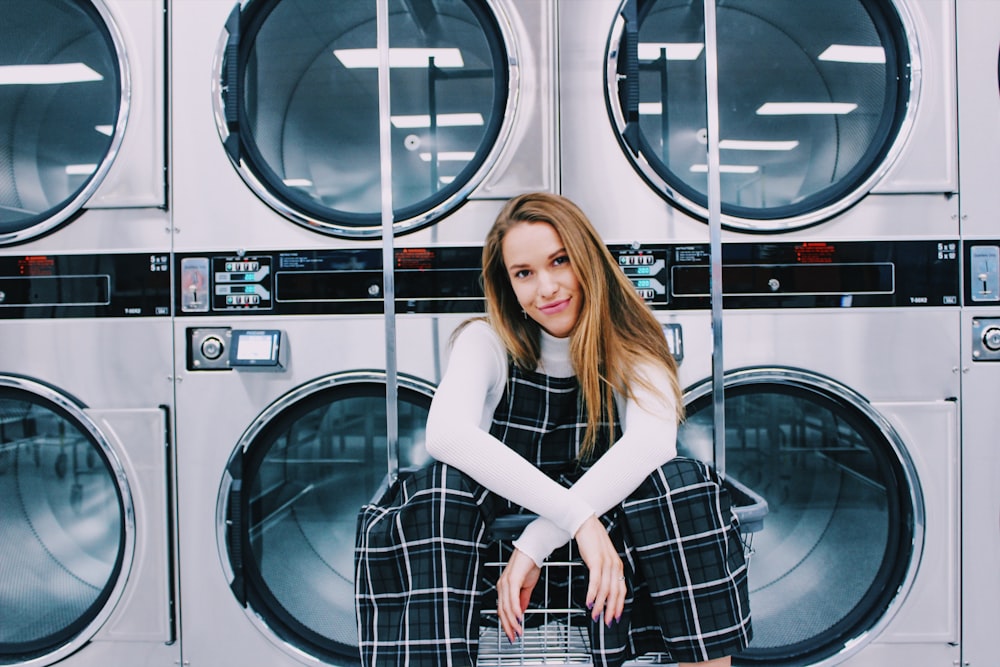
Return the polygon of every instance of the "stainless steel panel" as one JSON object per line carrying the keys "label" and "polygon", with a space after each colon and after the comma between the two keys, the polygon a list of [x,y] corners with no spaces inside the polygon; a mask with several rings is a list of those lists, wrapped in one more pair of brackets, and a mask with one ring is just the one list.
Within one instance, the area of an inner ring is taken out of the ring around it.
{"label": "stainless steel panel", "polygon": [[[962,598],[962,652],[963,664],[974,666],[988,665],[995,660],[996,644],[996,618],[1000,617],[1000,570],[996,566],[996,556],[1000,551],[1000,493],[997,489],[997,473],[1000,469],[1000,449],[997,445],[1000,429],[1000,363],[976,361],[972,346],[964,346],[962,356],[962,499],[961,566],[963,575]],[[969,340],[982,334],[975,325],[976,318],[988,318],[1000,322],[1000,311],[995,308],[967,308],[962,321],[963,337]]]}
{"label": "stainless steel panel", "polygon": [[958,46],[958,82],[961,168],[959,196],[961,206],[962,232],[967,238],[994,238],[1000,225],[1000,189],[997,185],[1000,172],[1000,75],[998,71],[998,50],[1000,46],[1000,4],[990,0],[957,0]]}

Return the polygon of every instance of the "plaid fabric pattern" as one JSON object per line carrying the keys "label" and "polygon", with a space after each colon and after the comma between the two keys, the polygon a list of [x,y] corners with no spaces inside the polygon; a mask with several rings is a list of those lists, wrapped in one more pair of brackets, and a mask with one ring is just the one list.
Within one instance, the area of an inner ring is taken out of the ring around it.
{"label": "plaid fabric pattern", "polygon": [[389,667],[409,667],[474,664],[478,646],[480,606],[479,577],[487,527],[496,497],[459,471],[438,461],[421,470],[404,472],[382,497],[363,507],[359,515],[355,555],[355,589],[362,664]]}
{"label": "plaid fabric pattern", "polygon": [[[381,667],[470,666],[476,662],[481,605],[495,605],[495,573],[485,572],[480,563],[498,547],[490,543],[489,526],[496,515],[524,510],[489,492],[455,468],[436,462],[424,469],[404,474],[382,497],[363,507],[359,515],[356,548],[356,596],[362,664]],[[735,653],[746,647],[752,635],[743,547],[727,493],[709,465],[678,457],[653,473],[622,505],[601,518],[624,561],[629,593],[620,623],[588,623],[595,664],[616,667],[627,660],[651,652],[668,654],[673,661],[700,661]],[[587,468],[575,461],[586,423],[575,378],[555,378],[523,371],[510,364],[508,389],[495,412],[490,433],[565,485],[571,485]],[[582,608],[588,580],[583,571],[570,582],[575,600]],[[610,421],[614,439],[620,436],[615,415]],[[601,440],[596,457],[608,449],[609,438]],[[536,591],[532,604],[545,604]]]}

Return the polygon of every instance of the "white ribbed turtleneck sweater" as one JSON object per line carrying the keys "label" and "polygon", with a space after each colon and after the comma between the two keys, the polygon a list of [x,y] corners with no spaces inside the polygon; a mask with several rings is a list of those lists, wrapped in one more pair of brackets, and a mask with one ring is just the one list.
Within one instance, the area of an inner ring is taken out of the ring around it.
{"label": "white ribbed turtleneck sweater", "polygon": [[[467,326],[455,341],[444,377],[433,399],[426,427],[426,450],[436,459],[460,469],[489,490],[539,515],[515,542],[515,546],[540,565],[553,550],[568,542],[588,517],[602,514],[621,503],[646,477],[676,455],[676,425],[675,408],[667,370],[650,365],[637,368],[636,375],[644,377],[660,390],[660,396],[633,382],[633,398],[626,400],[616,395],[623,435],[571,488],[565,488],[489,434],[493,414],[502,397],[507,378],[508,364],[503,344],[487,322],[477,321]],[[568,338],[556,338],[542,331],[539,372],[556,377],[574,377]]]}

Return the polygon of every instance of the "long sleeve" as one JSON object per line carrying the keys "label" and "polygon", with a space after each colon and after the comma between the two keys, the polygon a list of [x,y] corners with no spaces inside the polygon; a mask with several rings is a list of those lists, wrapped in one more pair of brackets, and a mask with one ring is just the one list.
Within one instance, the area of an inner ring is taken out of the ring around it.
{"label": "long sleeve", "polygon": [[[636,370],[663,394],[652,393],[636,383],[634,387],[634,397],[626,401],[621,412],[623,435],[572,487],[574,494],[600,515],[620,504],[655,470],[676,456],[677,425],[669,378],[666,369],[649,365]],[[572,535],[541,515],[531,523],[514,544],[539,564],[555,549],[569,541]]]}
{"label": "long sleeve", "polygon": [[545,518],[564,533],[574,534],[579,527],[595,511],[571,490],[563,487],[489,433],[488,424],[507,378],[507,361],[502,345],[491,329],[485,324],[473,323],[463,330],[453,346],[446,373],[435,394],[427,420],[426,439],[428,453],[438,460],[458,468],[491,491]]}

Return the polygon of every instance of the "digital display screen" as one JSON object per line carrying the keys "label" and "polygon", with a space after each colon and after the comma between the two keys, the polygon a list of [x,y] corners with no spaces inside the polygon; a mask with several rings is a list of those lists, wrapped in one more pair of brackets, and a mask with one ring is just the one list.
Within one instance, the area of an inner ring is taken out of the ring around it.
{"label": "digital display screen", "polygon": [[280,331],[274,330],[233,330],[232,335],[232,343],[230,363],[234,366],[277,366],[280,341]]}

